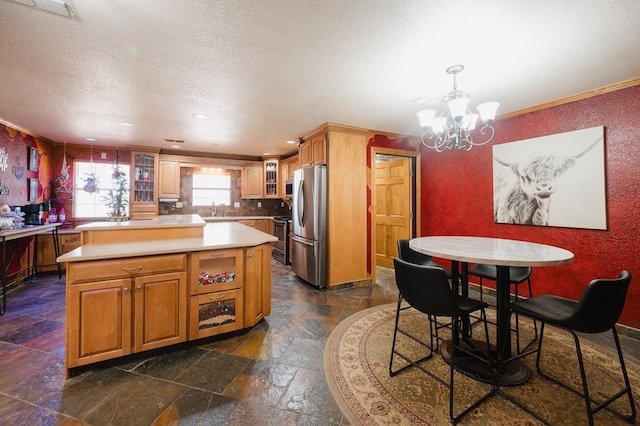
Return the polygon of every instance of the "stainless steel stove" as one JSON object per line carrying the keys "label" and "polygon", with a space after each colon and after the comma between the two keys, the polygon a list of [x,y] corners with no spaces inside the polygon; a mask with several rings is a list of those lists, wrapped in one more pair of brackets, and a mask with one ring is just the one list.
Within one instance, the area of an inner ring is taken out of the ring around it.
{"label": "stainless steel stove", "polygon": [[292,217],[282,216],[278,216],[273,218],[274,224],[274,234],[278,239],[278,241],[273,242],[272,249],[272,258],[278,262],[284,265],[290,264],[289,259],[289,253],[290,249],[289,244],[289,222]]}

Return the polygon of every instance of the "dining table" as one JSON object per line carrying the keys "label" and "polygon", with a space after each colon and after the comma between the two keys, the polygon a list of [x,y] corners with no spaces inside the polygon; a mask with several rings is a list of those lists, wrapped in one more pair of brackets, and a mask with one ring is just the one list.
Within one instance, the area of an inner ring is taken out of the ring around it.
{"label": "dining table", "polygon": [[[496,332],[495,349],[490,349],[496,358],[499,385],[515,385],[527,382],[531,372],[520,359],[509,361],[512,356],[510,335],[511,331],[509,306],[510,294],[510,284],[509,267],[515,266],[526,267],[546,267],[570,264],[573,260],[575,255],[568,250],[550,245],[518,240],[475,236],[428,236],[411,239],[409,243],[410,248],[420,253],[452,261],[452,290],[468,296],[468,264],[482,263],[497,266],[496,291]],[[460,366],[461,372],[484,381],[492,381],[490,372],[486,372],[486,366],[480,367],[474,362],[466,363],[461,361]],[[468,333],[468,320],[461,334]],[[484,372],[476,370],[484,367]],[[445,355],[454,356],[453,352]],[[458,335],[451,338],[458,339]]]}

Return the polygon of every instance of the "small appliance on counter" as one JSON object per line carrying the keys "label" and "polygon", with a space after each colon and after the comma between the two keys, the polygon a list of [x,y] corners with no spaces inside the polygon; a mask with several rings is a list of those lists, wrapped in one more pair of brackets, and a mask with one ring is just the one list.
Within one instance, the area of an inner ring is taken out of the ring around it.
{"label": "small appliance on counter", "polygon": [[21,210],[24,214],[24,225],[41,225],[40,212],[42,209],[42,204],[33,204],[31,205],[26,205],[21,207]]}

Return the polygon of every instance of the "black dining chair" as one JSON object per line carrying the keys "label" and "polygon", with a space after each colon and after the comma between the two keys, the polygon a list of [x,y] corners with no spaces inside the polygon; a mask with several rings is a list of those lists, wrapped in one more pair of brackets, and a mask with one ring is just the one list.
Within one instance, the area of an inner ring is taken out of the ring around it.
{"label": "black dining chair", "polygon": [[[495,367],[491,355],[488,351],[490,347],[485,310],[487,303],[454,294],[451,290],[445,271],[441,267],[418,265],[394,258],[396,282],[401,296],[398,301],[389,365],[389,372],[392,377],[407,368],[414,366],[449,389],[449,414],[451,422],[455,424],[465,415],[496,393]],[[468,338],[452,339],[446,343],[452,345],[448,362],[450,366],[449,379],[445,380],[423,366],[424,361],[432,359],[443,339],[436,332],[434,345],[434,328],[439,327],[436,320],[433,326],[429,320],[429,343],[425,342],[415,336],[415,331],[403,329],[399,326],[402,299],[406,301],[409,306],[425,314],[430,318],[447,317],[451,321],[441,327],[451,326],[451,337],[459,335],[459,319],[474,312],[479,312],[484,321],[485,340],[482,347],[477,347],[476,343]],[[492,378],[488,391],[454,416],[454,375],[456,356],[462,354],[487,364]],[[399,333],[406,336],[427,349],[427,354],[418,360],[412,359],[397,348],[396,344]],[[394,370],[394,360],[399,357],[408,364]]]}
{"label": "black dining chair", "polygon": [[399,239],[397,242],[398,253],[398,257],[403,260],[407,262],[420,265],[440,267],[445,271],[447,278],[451,278],[452,273],[450,268],[444,267],[439,264],[430,256],[416,251],[410,248],[409,244],[410,240],[408,239]]}
{"label": "black dining chair", "polygon": [[[628,271],[622,271],[616,279],[594,279],[588,284],[579,301],[572,300],[552,295],[542,295],[510,303],[511,312],[526,316],[541,322],[539,342],[537,348],[514,357],[514,359],[533,353],[537,353],[536,368],[540,375],[582,396],[585,401],[589,424],[593,426],[593,415],[602,409],[606,408],[625,420],[635,423],[636,409],[619,339],[616,329],[616,324],[624,307],[627,291],[632,277]],[[603,401],[595,401],[590,395],[578,333],[594,334],[607,332],[611,330],[617,351],[624,387],[617,393]],[[575,343],[582,384],[582,392],[545,373],[541,367],[542,350],[546,325],[554,326],[567,331],[572,335]],[[624,395],[628,396],[631,412],[627,416],[608,406]],[[516,404],[543,421],[536,413],[514,400]]]}
{"label": "black dining chair", "polygon": [[[519,299],[519,293],[518,289],[519,285],[526,281],[528,285],[528,298],[533,297],[531,282],[532,267],[509,267],[509,272],[510,284],[514,286],[514,294],[515,300]],[[497,266],[478,263],[471,266],[468,270],[468,275],[479,278],[479,284],[480,300],[483,301],[483,279],[497,281]],[[533,322],[534,328],[534,334],[531,340],[526,344],[522,350],[520,346],[520,337],[519,316],[515,315],[516,349],[517,353],[521,353],[526,350],[535,342],[538,337],[538,330],[536,321]]]}

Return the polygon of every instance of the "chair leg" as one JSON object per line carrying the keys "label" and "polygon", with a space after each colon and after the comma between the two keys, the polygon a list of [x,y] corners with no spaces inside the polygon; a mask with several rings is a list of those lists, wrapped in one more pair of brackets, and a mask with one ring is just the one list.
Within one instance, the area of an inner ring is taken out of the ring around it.
{"label": "chair leg", "polygon": [[[399,328],[400,311],[408,308],[402,308],[401,306],[403,299],[402,295],[399,295],[397,304],[393,338],[389,364],[389,373],[392,377],[396,375],[401,371],[412,366],[418,366],[417,364],[421,362],[432,358],[434,353],[433,344],[432,321],[432,316],[428,314],[429,323],[430,343],[428,344],[406,331]],[[429,354],[418,360],[412,360],[396,350],[397,333],[401,333],[415,341],[424,347],[429,349]],[[394,355],[398,355],[408,363],[406,366],[402,367],[397,370],[393,371],[393,363]]]}
{"label": "chair leg", "polygon": [[[582,393],[576,389],[543,372],[540,367],[540,362],[541,350],[538,353],[536,364],[537,371],[543,377],[560,385],[566,389],[571,391],[579,395],[584,398],[589,422],[590,426],[594,426],[593,415],[602,409],[605,408],[621,418],[631,423],[635,423],[636,415],[636,410],[633,398],[630,384],[617,332],[615,328],[611,328],[615,342],[625,387],[617,393],[613,395],[603,402],[599,402],[592,400],[589,394],[588,385],[580,343],[578,335],[574,331],[564,328],[562,328],[572,334],[575,344],[582,383]],[[631,413],[628,415],[623,414],[608,406],[613,402],[624,395],[627,395],[629,400]],[[541,326],[539,348],[541,349],[545,324],[543,322]],[[593,408],[591,404],[597,404]]]}

